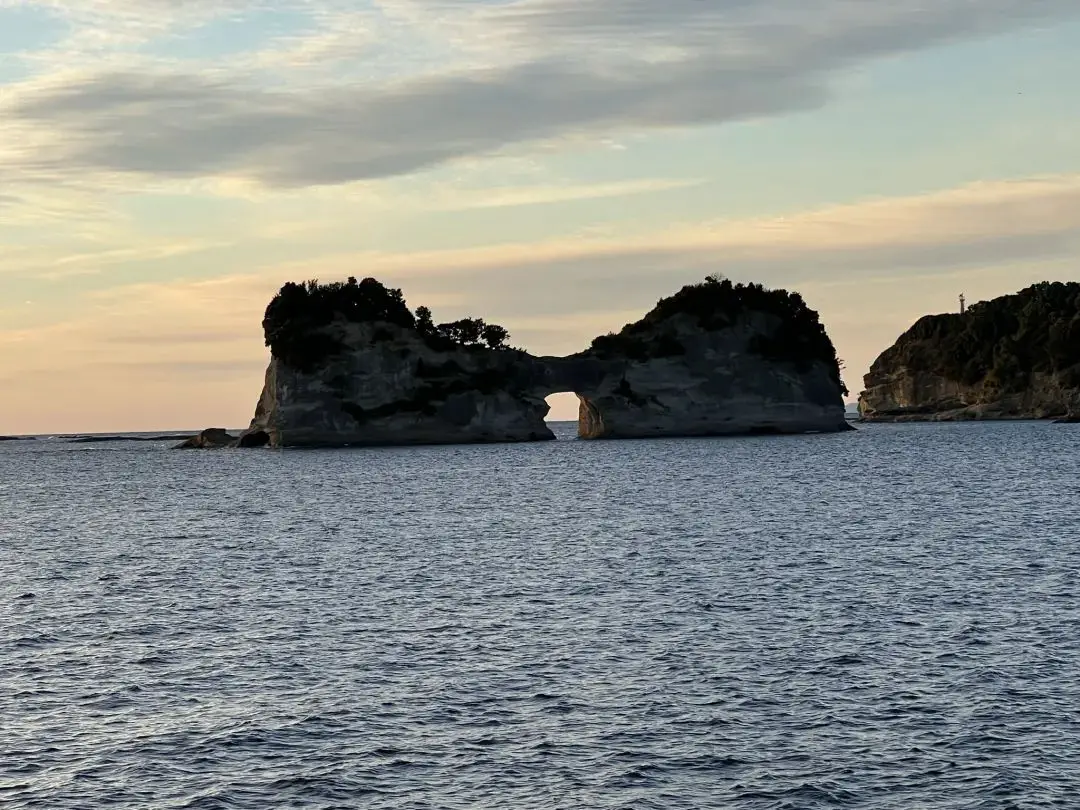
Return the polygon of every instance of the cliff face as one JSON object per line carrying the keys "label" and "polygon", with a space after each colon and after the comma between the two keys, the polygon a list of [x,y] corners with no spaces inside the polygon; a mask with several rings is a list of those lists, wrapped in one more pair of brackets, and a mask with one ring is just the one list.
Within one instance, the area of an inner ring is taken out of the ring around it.
{"label": "cliff face", "polygon": [[631,348],[631,356],[618,356],[617,351],[586,351],[581,358],[593,364],[590,372],[565,381],[566,387],[579,393],[579,435],[583,438],[626,438],[820,432],[832,432],[847,429],[839,383],[828,363],[817,360],[802,364],[767,359],[755,349],[756,340],[775,334],[781,325],[778,317],[751,312],[722,330],[706,329],[692,316],[680,315],[652,324],[635,334],[639,346],[652,355],[643,357]]}
{"label": "cliff face", "polygon": [[1031,373],[1025,388],[1020,391],[1004,392],[996,385],[983,381],[976,384],[965,384],[928,371],[906,367],[889,368],[876,364],[865,378],[866,390],[862,392],[859,402],[860,417],[867,421],[890,422],[917,421],[946,421],[1057,418],[1080,412],[1080,388],[1070,387],[1059,375],[1037,372]]}
{"label": "cliff face", "polygon": [[860,415],[866,421],[939,421],[985,419],[1044,419],[1080,413],[1080,283],[1040,283],[1016,294],[976,304],[963,314],[926,316],[918,321],[875,361],[864,381],[866,387],[859,399]]}
{"label": "cliff face", "polygon": [[[357,322],[337,316],[301,328],[278,317],[275,328],[286,337],[273,352],[251,428],[238,439],[239,446],[321,446],[538,441],[555,438],[544,421],[549,394],[572,390],[580,399],[579,435],[585,439],[771,433],[833,432],[847,429],[835,352],[815,316],[797,296],[712,282],[681,291],[621,333],[598,338],[590,349],[569,357],[536,357],[502,346],[505,330],[491,338],[495,348],[445,337],[469,332],[468,320],[434,327],[426,310],[413,327],[395,308],[392,318]],[[752,306],[755,301],[777,309],[769,312]]]}
{"label": "cliff face", "polygon": [[341,348],[326,357],[314,368],[300,369],[272,356],[251,428],[244,434],[249,446],[262,442],[277,446],[402,445],[415,444],[536,441],[555,438],[543,420],[548,410],[543,395],[536,392],[531,358],[517,351],[462,347],[441,351],[432,348],[413,331],[386,324],[352,324],[341,322],[324,329]]}

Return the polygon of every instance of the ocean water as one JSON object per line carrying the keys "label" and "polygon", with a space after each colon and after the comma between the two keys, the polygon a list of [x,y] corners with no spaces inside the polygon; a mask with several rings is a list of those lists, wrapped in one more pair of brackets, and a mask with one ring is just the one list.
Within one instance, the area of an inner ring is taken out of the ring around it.
{"label": "ocean water", "polygon": [[1077,808],[1080,799],[1080,426],[1023,423],[865,426],[859,432],[830,436],[318,451],[170,452],[167,442],[72,444],[51,441],[0,443],[0,804],[5,810],[107,808],[770,808]]}

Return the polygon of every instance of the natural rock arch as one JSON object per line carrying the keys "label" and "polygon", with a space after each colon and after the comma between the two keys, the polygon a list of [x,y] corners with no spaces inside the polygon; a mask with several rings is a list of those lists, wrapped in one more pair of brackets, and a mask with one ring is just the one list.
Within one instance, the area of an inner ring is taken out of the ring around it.
{"label": "natural rock arch", "polygon": [[[836,351],[817,318],[797,294],[711,278],[662,300],[643,319],[595,340],[587,350],[565,357],[538,357],[505,346],[506,331],[472,318],[435,326],[426,310],[414,318],[399,290],[388,290],[373,279],[334,285],[286,285],[268,308],[264,328],[272,355],[251,428],[239,439],[240,445],[308,446],[529,441],[555,438],[545,421],[547,396],[570,390],[579,396],[579,435],[584,438],[622,438],[769,433],[833,432],[847,429]],[[483,334],[499,338],[488,348],[478,341]]]}

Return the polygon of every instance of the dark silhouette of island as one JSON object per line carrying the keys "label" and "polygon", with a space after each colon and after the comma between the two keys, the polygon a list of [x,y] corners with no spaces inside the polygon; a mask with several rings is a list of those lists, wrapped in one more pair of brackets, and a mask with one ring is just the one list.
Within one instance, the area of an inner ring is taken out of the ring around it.
{"label": "dark silhouette of island", "polygon": [[1080,282],[1041,282],[1019,292],[972,305],[962,313],[931,315],[921,318],[872,364],[859,403],[861,417],[868,421],[889,421],[1059,418],[1063,421],[1075,421],[1080,413]]}
{"label": "dark silhouette of island", "polygon": [[215,428],[185,442],[182,447],[329,446],[535,441],[555,438],[543,419],[549,410],[544,398],[556,392],[575,392],[580,400],[579,437],[592,439],[820,432],[847,430],[843,402],[844,388],[835,349],[817,315],[798,294],[711,277],[663,299],[640,320],[594,340],[589,348],[568,357],[536,357],[511,346],[507,329],[474,317],[436,324],[426,306],[411,312],[402,293],[371,278],[324,284],[314,281],[285,284],[267,307],[262,327],[272,356],[251,427],[238,437]]}

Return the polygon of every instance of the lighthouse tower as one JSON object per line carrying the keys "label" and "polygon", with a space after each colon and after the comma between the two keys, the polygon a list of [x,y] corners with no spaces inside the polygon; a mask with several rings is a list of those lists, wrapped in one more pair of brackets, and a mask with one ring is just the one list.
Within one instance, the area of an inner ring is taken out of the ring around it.
{"label": "lighthouse tower", "polygon": [[966,310],[966,299],[964,294],[959,295],[960,311],[961,314],[965,314]]}

